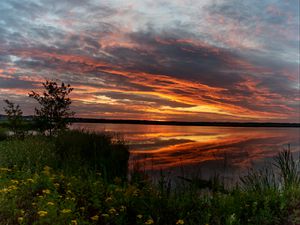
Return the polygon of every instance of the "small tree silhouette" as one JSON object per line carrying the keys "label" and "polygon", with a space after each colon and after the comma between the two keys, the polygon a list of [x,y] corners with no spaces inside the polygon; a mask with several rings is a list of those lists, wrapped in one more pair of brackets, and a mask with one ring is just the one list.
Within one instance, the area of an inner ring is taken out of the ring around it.
{"label": "small tree silhouette", "polygon": [[35,108],[35,114],[34,119],[36,122],[39,129],[44,133],[48,131],[50,136],[51,136],[58,131],[66,128],[69,123],[68,119],[76,113],[70,110],[70,106],[72,102],[68,96],[74,88],[71,88],[70,84],[66,85],[63,83],[59,86],[56,82],[47,80],[43,85],[45,89],[42,95],[39,94],[33,91],[29,92],[29,97],[34,98],[40,104],[40,108]]}
{"label": "small tree silhouette", "polygon": [[13,133],[16,137],[20,137],[24,136],[24,131],[22,130],[23,120],[22,116],[23,114],[22,110],[21,110],[19,105],[16,105],[8,100],[4,100],[4,101],[7,105],[7,106],[3,108],[6,114],[7,114],[7,118],[9,123],[9,127],[10,127]]}

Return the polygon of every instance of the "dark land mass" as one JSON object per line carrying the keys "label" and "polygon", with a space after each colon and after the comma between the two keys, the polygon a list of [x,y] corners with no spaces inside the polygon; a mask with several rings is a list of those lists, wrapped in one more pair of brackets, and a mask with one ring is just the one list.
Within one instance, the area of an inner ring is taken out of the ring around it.
{"label": "dark land mass", "polygon": [[285,127],[298,128],[300,127],[300,123],[265,123],[249,122],[245,123],[239,122],[194,122],[172,121],[162,121],[140,120],[125,120],[103,119],[81,118],[73,118],[72,117],[71,122],[78,123],[100,123],[121,124],[131,124],[152,125],[163,125],[184,126],[212,126],[233,127]]}
{"label": "dark land mass", "polygon": [[[210,126],[233,127],[281,127],[300,128],[300,123],[276,123],[248,122],[195,122],[173,121],[165,121],[143,120],[137,120],[107,119],[85,118],[70,118],[69,121],[73,123],[97,123],[120,124],[129,124],[152,125],[160,125],[183,126]],[[33,116],[23,116],[24,120],[29,121],[33,120]],[[4,121],[6,120],[6,116],[4,115],[0,115],[0,120]]]}

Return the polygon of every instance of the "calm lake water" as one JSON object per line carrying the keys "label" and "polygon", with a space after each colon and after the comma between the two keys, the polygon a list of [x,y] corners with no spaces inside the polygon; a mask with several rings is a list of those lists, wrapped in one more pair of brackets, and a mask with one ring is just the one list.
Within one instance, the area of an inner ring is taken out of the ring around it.
{"label": "calm lake water", "polygon": [[296,157],[299,157],[300,147],[300,128],[249,128],[227,127],[208,127],[186,126],[169,126],[147,125],[107,124],[95,124],[79,123],[71,125],[75,128],[83,128],[89,130],[115,132],[121,134],[130,146],[131,157],[130,158],[130,165],[138,163],[151,175],[158,175],[162,169],[168,176],[200,176],[203,178],[207,178],[215,173],[220,173],[224,178],[232,179],[243,174],[251,168],[259,168],[269,166],[274,156],[281,150],[290,148]]}

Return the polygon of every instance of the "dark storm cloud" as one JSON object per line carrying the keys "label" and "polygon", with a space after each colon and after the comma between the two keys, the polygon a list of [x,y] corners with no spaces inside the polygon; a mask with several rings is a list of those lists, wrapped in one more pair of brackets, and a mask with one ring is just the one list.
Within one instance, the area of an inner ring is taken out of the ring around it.
{"label": "dark storm cloud", "polygon": [[299,87],[295,84],[299,81],[298,27],[299,23],[298,1],[239,1],[235,0],[223,1],[202,1],[178,0],[170,2],[137,1],[133,0],[126,2],[113,1],[102,2],[94,0],[87,1],[29,0],[21,1],[10,0],[0,3],[0,93],[4,94],[17,88],[20,98],[24,99],[25,89],[33,88],[44,79],[60,79],[73,84],[78,91],[74,94],[77,107],[81,114],[89,115],[91,103],[100,104],[101,111],[108,117],[120,113],[120,117],[132,116],[136,114],[143,116],[151,114],[160,119],[186,118],[187,114],[192,121],[210,114],[219,115],[220,119],[241,119],[292,120],[298,112],[297,104]]}

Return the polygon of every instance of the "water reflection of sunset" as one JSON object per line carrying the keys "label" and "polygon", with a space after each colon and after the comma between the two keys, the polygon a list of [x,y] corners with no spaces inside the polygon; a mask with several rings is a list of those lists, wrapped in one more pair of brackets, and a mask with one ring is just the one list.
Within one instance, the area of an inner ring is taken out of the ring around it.
{"label": "water reflection of sunset", "polygon": [[[130,144],[131,154],[131,164],[137,163],[143,166],[146,171],[172,170],[180,168],[203,168],[216,170],[225,167],[240,171],[258,165],[262,165],[284,148],[286,148],[289,143],[293,152],[299,152],[299,136],[300,130],[297,128],[241,128],[219,127],[191,127],[169,126],[110,124],[89,124],[89,129],[96,130],[102,130],[118,132],[123,134],[126,141]],[[82,127],[87,127],[85,123]]]}

